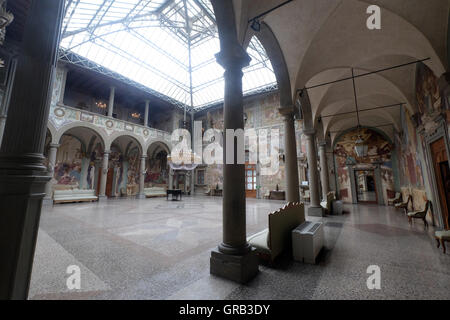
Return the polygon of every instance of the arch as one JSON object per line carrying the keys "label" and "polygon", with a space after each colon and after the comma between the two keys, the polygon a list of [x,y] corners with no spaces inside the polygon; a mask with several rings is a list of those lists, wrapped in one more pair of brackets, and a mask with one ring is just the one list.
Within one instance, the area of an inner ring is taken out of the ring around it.
{"label": "arch", "polygon": [[[105,147],[105,150],[109,150],[111,149],[111,145],[118,139],[124,137],[134,140],[139,148],[140,153],[141,155],[143,154],[143,150],[145,150],[145,143],[142,138],[139,137],[131,133],[123,132],[115,132],[111,135],[110,135],[107,143]],[[125,152],[127,151],[126,147],[123,151]]]}
{"label": "arch", "polygon": [[[348,133],[358,129],[358,128],[354,126],[354,127],[346,129],[341,132],[335,136],[335,137],[332,141],[332,150],[335,150],[336,145],[344,135]],[[379,129],[380,128],[376,128],[369,126],[361,126],[361,128],[363,128],[371,130],[379,134],[388,142],[392,145],[393,145],[393,141],[384,131]]]}
{"label": "arch", "polygon": [[[383,29],[377,33],[371,33],[367,28],[357,27],[365,24],[365,16],[357,13],[365,12],[366,6],[361,1],[350,0],[342,3],[321,27],[308,47],[296,73],[295,87],[302,88],[313,75],[332,66],[357,65],[362,62],[375,58],[381,55],[408,55],[418,59],[429,57],[432,59],[426,63],[439,77],[445,70],[443,64],[430,42],[419,29],[400,16],[389,10],[384,10],[383,21]],[[387,30],[394,28],[400,32],[392,33]],[[352,30],[352,37],[348,37],[349,30]],[[345,50],[350,44],[353,50]],[[353,19],[347,19],[350,15]]]}
{"label": "arch", "polygon": [[[362,94],[361,91],[372,91],[375,87],[381,91],[376,94],[391,97],[399,103],[406,103],[406,106],[409,111],[414,114],[416,110],[414,101],[411,101],[412,96],[412,92],[408,93],[403,92],[396,84],[385,76],[380,74],[376,74],[365,77],[357,78],[356,86],[358,91],[358,99],[369,94]],[[312,109],[314,120],[318,118],[327,107],[331,103],[347,99],[354,101],[354,95],[351,89],[351,80],[349,80],[328,85],[321,88],[314,88],[313,98],[316,100],[316,107]],[[349,71],[351,67],[340,67],[327,69],[316,75],[308,81],[308,84],[314,85],[315,83],[319,83],[320,79],[333,73],[338,77],[332,79],[339,79],[349,76]],[[369,69],[356,68],[355,71],[364,72],[370,72]],[[329,101],[334,96],[340,97],[333,101]],[[342,92],[345,92],[345,99],[343,96]],[[339,74],[343,75],[343,77],[337,76]],[[411,92],[414,88],[411,85]]]}
{"label": "arch", "polygon": [[154,140],[147,144],[145,149],[147,153],[149,152],[150,148],[156,145],[162,146],[162,147],[169,155],[171,152],[171,148],[165,141],[159,140]]}
{"label": "arch", "polygon": [[243,46],[246,50],[253,36],[257,38],[263,46],[271,62],[277,81],[280,94],[280,104],[281,108],[292,107],[293,103],[289,73],[282,50],[277,39],[272,30],[267,23],[261,21],[261,28],[260,32],[256,32],[247,26],[248,28]]}
{"label": "arch", "polygon": [[50,133],[51,140],[50,140],[52,144],[56,144],[59,142],[55,139],[57,136],[57,130],[51,122],[49,121],[47,125],[48,133]]}
{"label": "arch", "polygon": [[68,124],[59,128],[54,138],[55,143],[59,143],[63,135],[67,132],[72,129],[79,128],[84,128],[88,129],[93,132],[93,133],[98,135],[102,144],[105,149],[103,149],[107,151],[106,146],[108,139],[107,135],[102,131],[104,130],[100,129],[94,125],[89,123],[79,122],[74,123]]}

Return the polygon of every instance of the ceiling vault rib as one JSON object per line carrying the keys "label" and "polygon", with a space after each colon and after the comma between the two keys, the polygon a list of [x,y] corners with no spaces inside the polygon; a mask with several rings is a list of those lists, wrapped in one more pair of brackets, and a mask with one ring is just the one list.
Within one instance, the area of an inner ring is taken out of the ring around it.
{"label": "ceiling vault rib", "polygon": [[332,81],[326,82],[311,86],[303,88],[304,89],[297,89],[297,92],[302,92],[305,90],[315,89],[316,88],[325,86],[345,81],[351,80],[354,78],[358,78],[367,76],[399,68],[431,60],[431,58],[427,58],[423,59],[414,61],[385,68],[356,75],[352,77],[348,77]]}
{"label": "ceiling vault rib", "polygon": [[[364,109],[359,109],[358,112],[359,113],[363,112],[376,110],[389,108],[396,107],[400,107],[406,104],[407,103],[395,103],[397,104],[393,104],[382,106]],[[347,115],[356,113],[356,111],[351,111],[349,112],[344,112],[331,115],[328,115],[322,116],[319,118],[325,119],[323,118],[328,118],[341,115]]]}

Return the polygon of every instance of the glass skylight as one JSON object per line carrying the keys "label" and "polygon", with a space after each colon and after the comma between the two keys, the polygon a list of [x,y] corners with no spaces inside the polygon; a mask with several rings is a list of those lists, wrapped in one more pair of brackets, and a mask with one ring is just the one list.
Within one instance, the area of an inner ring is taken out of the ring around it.
{"label": "glass skylight", "polygon": [[[64,21],[61,48],[74,53],[183,104],[191,107],[191,89],[193,94],[193,108],[200,108],[223,100],[224,89],[223,68],[216,63],[214,55],[221,50],[213,10],[209,0],[66,0],[66,12]],[[243,87],[245,93],[276,87],[276,80],[271,64],[263,47],[256,37],[253,37],[247,51],[252,59],[251,65],[244,70]],[[189,51],[191,51],[191,66],[189,62]]]}

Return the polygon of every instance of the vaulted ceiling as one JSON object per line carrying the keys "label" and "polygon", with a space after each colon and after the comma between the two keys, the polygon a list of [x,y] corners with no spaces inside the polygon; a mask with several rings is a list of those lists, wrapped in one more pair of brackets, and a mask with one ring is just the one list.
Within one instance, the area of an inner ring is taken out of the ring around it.
{"label": "vaulted ceiling", "polygon": [[[448,69],[447,51],[450,0],[373,0],[369,1],[351,0],[295,0],[264,16],[261,21],[268,25],[274,34],[283,53],[289,76],[293,101],[296,101],[296,90],[323,83],[349,77],[353,68],[356,75],[422,59],[431,58],[424,62],[438,78]],[[361,109],[368,109],[380,106],[404,103],[411,113],[416,113],[415,96],[415,64],[356,79],[357,102]],[[329,116],[339,113],[355,111],[353,84],[350,80],[308,90],[314,124],[322,117],[324,134],[330,133],[333,138],[338,131],[357,126],[356,114]],[[233,0],[239,36],[244,38],[250,19],[284,2],[284,0]],[[362,112],[359,117],[363,125],[379,126],[390,124],[379,128],[392,137],[394,130],[400,130],[400,113],[398,107],[394,106],[390,108]],[[381,30],[369,30],[365,24],[368,18],[367,9],[372,3],[381,7]]]}

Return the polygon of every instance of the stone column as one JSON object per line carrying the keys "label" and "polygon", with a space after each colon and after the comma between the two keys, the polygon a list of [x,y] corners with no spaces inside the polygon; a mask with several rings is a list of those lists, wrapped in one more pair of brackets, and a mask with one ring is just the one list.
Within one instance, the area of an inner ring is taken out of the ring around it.
{"label": "stone column", "polygon": [[61,86],[59,95],[58,104],[64,105],[65,87],[66,89],[67,76],[68,70],[65,68],[63,68],[62,71],[62,75]]}
{"label": "stone column", "polygon": [[40,0],[31,2],[23,32],[22,41],[20,45],[17,68],[11,95],[10,105],[0,153],[0,300],[27,298],[41,211],[42,201],[45,195],[45,187],[50,178],[43,162],[44,158],[43,154],[54,75],[56,67],[57,50],[63,16],[64,0]]}
{"label": "stone column", "polygon": [[144,126],[148,127],[149,110],[149,106],[150,102],[151,101],[147,100],[145,102],[145,109],[144,122]]}
{"label": "stone column", "polygon": [[[237,164],[237,152],[234,152],[234,164],[226,164],[227,151],[226,135],[224,135],[223,152],[224,163],[223,168],[223,241],[216,250],[212,251],[210,262],[210,272],[215,275],[245,284],[258,273],[258,259],[253,250],[247,242],[246,237],[246,206],[245,183],[245,164]],[[226,41],[221,41],[221,52],[216,55],[217,61],[225,69],[224,120],[224,130],[230,129],[235,130],[244,128],[244,118],[242,84],[242,68],[249,64],[250,58],[236,40],[236,42],[227,43]],[[230,5],[230,1],[222,2],[222,0],[213,2],[217,5]]]}
{"label": "stone column", "polygon": [[6,123],[7,116],[5,115],[0,114],[0,147],[2,142],[3,136],[3,135]]}
{"label": "stone column", "polygon": [[106,190],[107,178],[109,166],[109,155],[110,151],[108,150],[104,152],[102,164],[102,171],[100,185],[99,200],[106,200],[107,196],[106,195]]}
{"label": "stone column", "polygon": [[53,202],[53,182],[52,180],[54,175],[54,171],[56,163],[57,152],[60,145],[58,144],[50,144],[49,155],[48,154],[49,159],[48,166],[48,172],[51,178],[49,182],[47,182],[45,191],[46,195],[43,201],[43,204],[47,205],[51,205]]}
{"label": "stone column", "polygon": [[139,187],[139,192],[137,196],[138,199],[145,199],[145,197],[146,197],[144,192],[145,184],[146,165],[146,162],[147,156],[141,156],[140,172]]}
{"label": "stone column", "polygon": [[110,90],[110,94],[108,108],[108,112],[107,116],[109,117],[113,117],[114,102],[115,98],[115,87],[111,87]]}
{"label": "stone column", "polygon": [[280,108],[280,111],[284,117],[285,133],[285,161],[286,183],[286,200],[289,202],[300,202],[299,183],[298,166],[296,144],[295,130],[294,117],[293,110],[286,111]]}
{"label": "stone column", "polygon": [[308,215],[313,216],[323,216],[324,212],[322,207],[320,205],[319,179],[317,164],[317,154],[315,134],[315,130],[305,130],[302,132],[306,135],[307,141],[307,157],[309,172],[309,176],[310,202],[310,207],[308,210]]}
{"label": "stone column", "polygon": [[319,145],[320,166],[321,168],[320,174],[322,190],[322,198],[326,200],[329,189],[329,183],[328,166],[326,152],[326,142],[321,142]]}
{"label": "stone column", "polygon": [[173,169],[170,168],[169,171],[169,187],[168,185],[169,190],[173,190],[174,188],[174,173]]}

